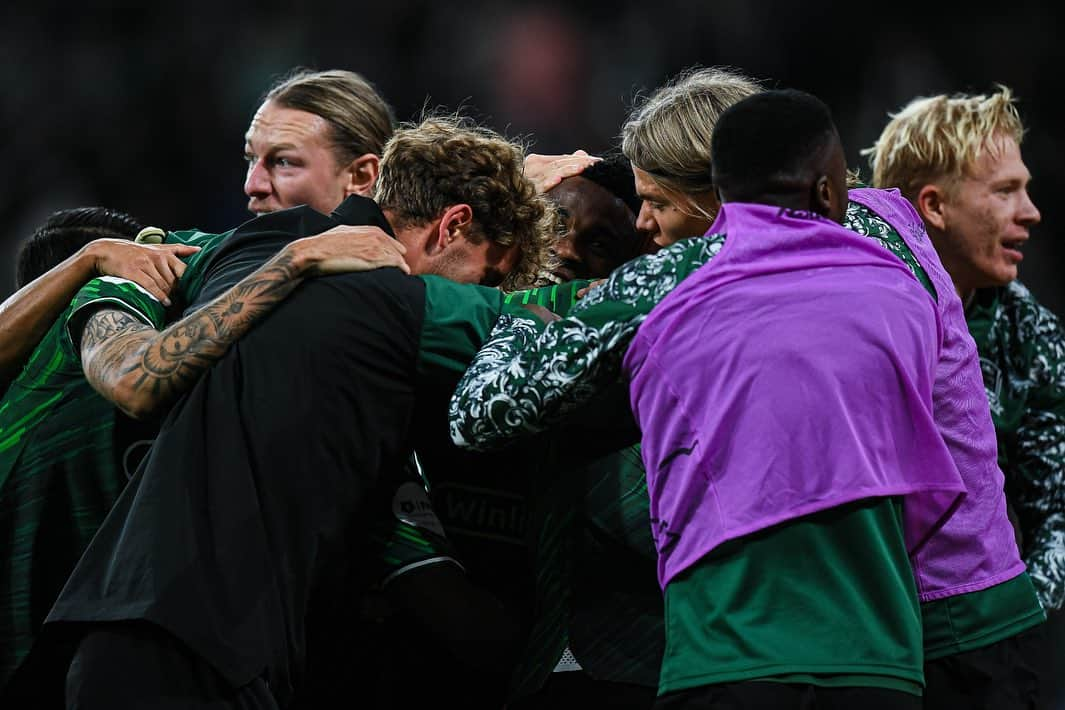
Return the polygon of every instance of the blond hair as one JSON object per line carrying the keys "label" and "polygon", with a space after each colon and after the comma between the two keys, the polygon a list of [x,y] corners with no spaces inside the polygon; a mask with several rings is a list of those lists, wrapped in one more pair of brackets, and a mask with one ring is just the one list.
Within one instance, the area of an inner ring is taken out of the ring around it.
{"label": "blond hair", "polygon": [[512,290],[533,283],[538,274],[552,265],[551,247],[558,234],[558,212],[552,202],[539,193],[524,173],[525,147],[488,128],[475,125],[468,119],[453,115],[427,117],[418,124],[407,124],[397,130],[384,149],[375,197],[381,208],[392,212],[399,224],[422,224],[440,216],[445,209],[456,204],[468,204],[472,208],[475,230],[470,239],[476,243],[485,238],[506,247],[516,245],[519,252],[518,263],[500,284],[503,290]]}
{"label": "blond hair", "polygon": [[896,114],[889,114],[890,120],[873,146],[860,152],[869,157],[873,173],[872,184],[884,188],[897,187],[908,199],[913,200],[924,185],[943,180],[947,189],[951,189],[985,151],[994,152],[1001,137],[1013,138],[1020,146],[1024,130],[1011,90],[1004,85],[997,85],[999,90],[991,95],[944,94],[914,99]]}
{"label": "blond hair", "polygon": [[343,166],[365,154],[381,155],[385,144],[391,136],[395,125],[395,119],[392,109],[371,84],[359,74],[345,70],[314,71],[298,67],[282,77],[267,90],[260,104],[270,101],[281,107],[309,112],[323,118],[329,126],[333,152],[338,165]]}
{"label": "blond hair", "polygon": [[722,113],[733,104],[763,90],[757,81],[728,68],[718,67],[703,68],[693,67],[684,71],[637,104],[622,127],[622,150],[633,166],[649,174],[654,181],[666,191],[686,195],[703,193],[713,189],[711,177],[711,139],[713,129]]}

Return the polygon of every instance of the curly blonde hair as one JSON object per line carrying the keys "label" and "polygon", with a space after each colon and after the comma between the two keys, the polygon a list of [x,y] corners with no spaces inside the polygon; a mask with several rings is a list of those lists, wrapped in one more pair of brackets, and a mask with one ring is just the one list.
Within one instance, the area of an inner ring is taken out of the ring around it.
{"label": "curly blonde hair", "polygon": [[439,216],[447,207],[466,203],[472,208],[475,230],[472,239],[477,244],[484,238],[504,246],[516,245],[519,252],[518,262],[501,284],[502,290],[516,290],[535,282],[539,273],[550,268],[552,260],[551,247],[558,234],[558,212],[553,203],[538,192],[532,182],[524,176],[525,147],[488,128],[476,125],[470,119],[454,115],[437,115],[400,127],[386,145],[382,157],[375,198],[381,208],[391,211],[401,224],[423,224]]}
{"label": "curly blonde hair", "polygon": [[895,114],[889,114],[890,120],[873,146],[860,152],[869,158],[873,173],[873,186],[885,188],[897,187],[909,199],[913,200],[924,185],[939,181],[949,190],[953,188],[984,151],[995,152],[1002,137],[1011,138],[1021,145],[1024,129],[1011,89],[999,84],[998,91],[990,95],[942,94],[937,96],[916,98]]}

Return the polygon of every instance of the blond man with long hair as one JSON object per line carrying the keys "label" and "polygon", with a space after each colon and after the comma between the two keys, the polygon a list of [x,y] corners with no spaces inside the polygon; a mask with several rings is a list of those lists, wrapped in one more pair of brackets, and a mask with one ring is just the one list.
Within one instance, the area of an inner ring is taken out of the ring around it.
{"label": "blond man with long hair", "polygon": [[392,109],[371,83],[358,73],[339,69],[317,71],[297,67],[278,78],[265,92],[246,132],[244,151],[247,168],[244,186],[249,211],[260,214],[305,204],[327,214],[350,194],[371,196],[380,168],[380,160],[385,144],[391,136],[396,122]]}

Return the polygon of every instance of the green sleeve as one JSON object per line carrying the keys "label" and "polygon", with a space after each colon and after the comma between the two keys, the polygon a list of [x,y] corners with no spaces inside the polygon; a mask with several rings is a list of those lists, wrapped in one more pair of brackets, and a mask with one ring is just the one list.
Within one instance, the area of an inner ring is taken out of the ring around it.
{"label": "green sleeve", "polygon": [[724,234],[686,240],[652,255],[647,255],[626,263],[576,303],[567,316],[544,326],[536,319],[508,313],[500,316],[487,340],[460,381],[451,400],[449,412],[451,437],[457,445],[480,450],[498,447],[517,437],[540,432],[594,398],[619,379],[622,359],[633,336],[646,316],[677,284],[712,258],[724,244]]}
{"label": "green sleeve", "polygon": [[509,293],[504,298],[504,312],[513,313],[521,313],[524,305],[529,304],[536,304],[546,308],[557,315],[565,317],[578,300],[577,292],[594,282],[588,280],[579,280],[560,284]]}
{"label": "green sleeve", "polygon": [[[166,307],[156,298],[135,282],[111,276],[102,276],[89,281],[75,296],[64,317],[66,334],[76,354],[80,351],[80,339],[82,330],[89,315],[102,307],[120,309],[132,315],[156,330],[162,329],[166,323]],[[210,234],[197,231],[169,232],[164,242],[196,245],[201,247],[200,251],[185,258],[186,269],[179,281],[172,299],[176,302],[189,302],[198,292],[204,275],[204,267],[217,246],[230,233]]]}
{"label": "green sleeve", "polygon": [[82,330],[88,317],[101,307],[118,309],[127,312],[140,320],[146,325],[159,329],[163,328],[166,308],[154,296],[133,281],[110,276],[94,278],[79,290],[65,316],[65,324],[67,335],[75,353],[79,353]]}
{"label": "green sleeve", "polygon": [[425,310],[419,349],[418,367],[419,375],[429,377],[443,373],[462,374],[498,319],[503,307],[503,293],[497,289],[469,284],[461,284],[438,276],[420,276],[425,284]]}

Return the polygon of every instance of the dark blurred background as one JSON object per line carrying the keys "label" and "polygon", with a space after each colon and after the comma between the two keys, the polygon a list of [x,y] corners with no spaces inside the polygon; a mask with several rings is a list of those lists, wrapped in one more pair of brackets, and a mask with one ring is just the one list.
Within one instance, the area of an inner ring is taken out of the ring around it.
{"label": "dark blurred background", "polygon": [[[834,110],[852,165],[867,179],[871,172],[858,150],[871,144],[892,112],[915,96],[951,91],[986,92],[998,81],[1015,89],[1029,132],[1021,150],[1034,178],[1030,191],[1044,218],[1026,249],[1020,275],[1047,307],[1065,315],[1065,283],[1058,275],[1065,247],[1056,237],[1063,221],[1065,126],[1057,109],[1065,88],[1065,45],[1060,39],[1065,11],[1060,3],[1014,1],[983,9],[960,3],[859,3],[722,0],[707,2],[520,3],[506,0],[453,3],[404,0],[385,2],[285,2],[81,3],[15,0],[0,8],[0,126],[8,147],[0,166],[0,213],[5,230],[0,239],[0,299],[13,292],[13,261],[17,244],[54,209],[96,204],[122,209],[156,226],[222,231],[245,221],[243,133],[263,90],[279,74],[295,66],[353,69],[374,82],[404,120],[416,118],[424,107],[460,108],[509,135],[528,138],[534,152],[602,151],[612,147],[633,99],[690,65],[730,65],[777,87],[801,88],[821,96]],[[1057,669],[1065,669],[1065,641],[1058,641]]]}
{"label": "dark blurred background", "polygon": [[871,144],[892,112],[916,95],[952,91],[989,91],[997,81],[1013,87],[1030,130],[1022,151],[1034,178],[1032,194],[1044,217],[1026,250],[1021,276],[1056,313],[1065,313],[1065,284],[1057,276],[1065,247],[1054,237],[1063,219],[1065,127],[1055,109],[1065,88],[1065,45],[1059,39],[1065,13],[1060,4],[1013,1],[988,10],[933,2],[916,4],[720,0],[713,2],[522,3],[510,1],[452,3],[405,0],[369,3],[310,0],[298,6],[289,2],[80,3],[16,0],[0,9],[0,125],[9,148],[0,165],[0,213],[5,230],[0,240],[0,298],[13,291],[13,258],[17,243],[54,209],[91,204],[120,208],[146,222],[170,228],[228,229],[244,221],[242,136],[261,93],[277,75],[294,66],[354,69],[375,83],[403,119],[415,118],[424,107],[460,108],[509,134],[529,137],[536,152],[601,151],[613,145],[633,98],[692,64],[734,66],[774,86],[802,88],[823,97],[835,111],[852,166],[871,176],[859,150]]}

